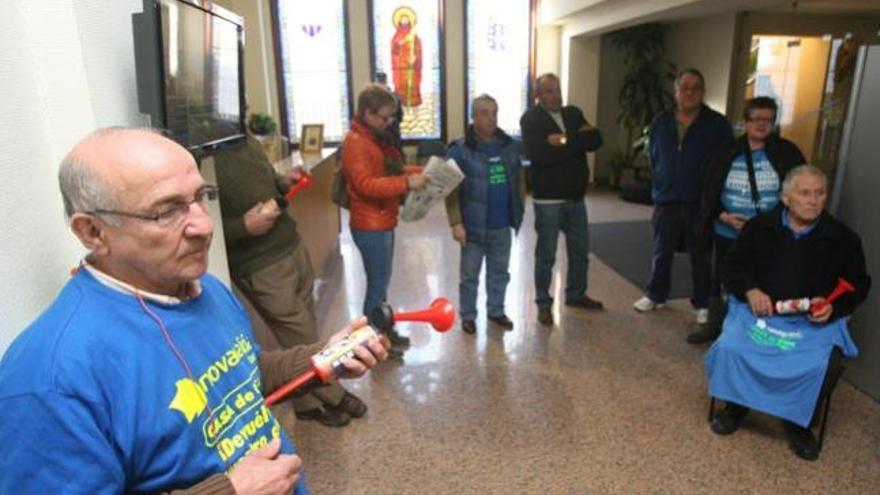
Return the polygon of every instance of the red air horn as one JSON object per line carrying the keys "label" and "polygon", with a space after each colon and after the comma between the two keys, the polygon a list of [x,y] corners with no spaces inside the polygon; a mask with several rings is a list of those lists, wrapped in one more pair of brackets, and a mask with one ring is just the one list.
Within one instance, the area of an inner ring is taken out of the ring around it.
{"label": "red air horn", "polygon": [[811,315],[815,316],[826,307],[831,304],[842,295],[849,292],[855,292],[855,287],[844,278],[838,278],[837,284],[833,291],[826,297],[824,301],[818,303],[811,306],[810,311]]}
{"label": "red air horn", "polygon": [[373,311],[369,317],[370,324],[381,331],[386,332],[390,330],[396,322],[408,321],[423,322],[430,323],[434,329],[441,333],[449,330],[453,326],[455,319],[455,311],[453,305],[446,298],[440,297],[432,301],[429,308],[422,310],[407,312],[394,313],[390,306],[384,303],[375,309]]}
{"label": "red air horn", "polygon": [[310,174],[304,173],[300,180],[295,183],[287,192],[284,197],[285,201],[289,201],[296,195],[303,190],[311,188],[313,184],[312,178]]}
{"label": "red air horn", "polygon": [[455,310],[452,304],[446,299],[441,297],[432,301],[428,309],[394,314],[390,306],[384,303],[373,310],[368,318],[368,325],[355,330],[341,341],[311,357],[312,369],[287,383],[268,396],[265,400],[267,407],[275,404],[297,389],[317,378],[324,384],[333,377],[342,366],[341,362],[344,358],[352,356],[356,347],[366,345],[369,340],[377,336],[373,328],[386,332],[392,328],[395,322],[402,321],[416,321],[430,323],[438,332],[445,332],[453,326],[455,318]]}

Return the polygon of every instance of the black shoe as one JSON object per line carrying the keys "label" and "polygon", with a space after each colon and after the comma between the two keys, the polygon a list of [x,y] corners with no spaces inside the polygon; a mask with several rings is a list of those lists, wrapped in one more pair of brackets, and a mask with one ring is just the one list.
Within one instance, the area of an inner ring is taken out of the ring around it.
{"label": "black shoe", "polygon": [[302,420],[315,420],[323,425],[331,427],[342,427],[348,425],[351,419],[350,415],[343,411],[328,407],[318,407],[305,411],[296,411],[296,418]]}
{"label": "black shoe", "polygon": [[508,331],[513,330],[514,324],[512,320],[510,320],[508,316],[504,314],[497,316],[488,316],[488,320],[493,323],[503,328]]}
{"label": "black shoe", "polygon": [[604,309],[603,303],[597,300],[593,299],[586,295],[581,296],[583,297],[569,301],[565,301],[567,306],[576,307],[589,310],[600,310]]}
{"label": "black shoe", "polygon": [[749,409],[734,403],[728,402],[724,408],[714,414],[711,424],[711,428],[714,433],[721,435],[728,435],[734,433],[738,428],[741,421],[748,414]]}
{"label": "black shoe", "polygon": [[400,335],[396,330],[392,329],[387,332],[387,334],[392,345],[397,347],[406,348],[410,346],[410,338]]}
{"label": "black shoe", "polygon": [[554,325],[552,312],[550,306],[543,307],[538,307],[538,319],[539,323],[546,326],[550,326]]}
{"label": "black shoe", "polygon": [[404,355],[404,350],[399,347],[392,345],[387,352],[387,359],[392,360],[402,360]]}
{"label": "black shoe", "polygon": [[813,433],[810,429],[801,427],[788,421],[783,421],[783,425],[789,441],[789,446],[796,456],[804,460],[811,461],[817,460],[819,456],[819,450],[817,442]]}
{"label": "black shoe", "polygon": [[463,319],[461,322],[461,330],[467,334],[471,335],[475,334],[476,330],[476,325],[474,320]]}
{"label": "black shoe", "polygon": [[693,344],[699,344],[711,342],[715,340],[719,335],[718,331],[714,328],[710,326],[705,326],[699,330],[688,335],[686,339],[688,343]]}
{"label": "black shoe", "polygon": [[366,404],[361,400],[350,392],[346,391],[341,401],[336,405],[331,407],[336,410],[340,411],[347,414],[353,418],[360,418],[364,416],[368,409]]}

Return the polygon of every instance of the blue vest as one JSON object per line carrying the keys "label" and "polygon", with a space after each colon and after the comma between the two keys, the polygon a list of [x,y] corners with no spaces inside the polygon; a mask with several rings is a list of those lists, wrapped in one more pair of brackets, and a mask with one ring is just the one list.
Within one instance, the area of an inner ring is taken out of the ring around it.
{"label": "blue vest", "polygon": [[[449,147],[447,156],[455,160],[466,177],[459,188],[459,202],[462,214],[462,220],[469,240],[485,240],[487,233],[489,191],[489,156],[470,140],[462,138],[453,142]],[[500,156],[506,168],[509,189],[508,216],[511,228],[518,229],[522,221],[524,208],[518,188],[521,169],[518,143],[503,135]]]}

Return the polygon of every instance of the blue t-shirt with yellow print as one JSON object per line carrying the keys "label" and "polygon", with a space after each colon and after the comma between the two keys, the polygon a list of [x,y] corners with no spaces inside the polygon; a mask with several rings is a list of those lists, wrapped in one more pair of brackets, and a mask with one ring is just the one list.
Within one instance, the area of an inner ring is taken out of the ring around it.
{"label": "blue t-shirt with yellow print", "polygon": [[[83,269],[69,281],[53,304],[13,342],[0,362],[0,473],[0,493],[72,493],[109,494],[162,491],[190,487],[212,475],[228,471],[241,457],[280,436],[284,453],[294,453],[294,447],[277,420],[263,404],[258,363],[259,348],[253,340],[250,323],[242,307],[227,288],[208,274],[202,278],[202,293],[197,297],[172,306],[146,301],[146,305],[159,317],[180,357],[176,356],[159,325],[145,312],[135,297],[105,286]],[[309,493],[303,477],[293,493]]]}

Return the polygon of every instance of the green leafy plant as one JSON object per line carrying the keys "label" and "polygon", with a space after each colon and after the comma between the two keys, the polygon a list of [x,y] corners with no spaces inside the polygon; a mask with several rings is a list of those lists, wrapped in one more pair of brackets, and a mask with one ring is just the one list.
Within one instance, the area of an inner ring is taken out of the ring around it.
{"label": "green leafy plant", "polygon": [[248,122],[248,127],[253,134],[260,135],[271,135],[276,131],[277,126],[273,118],[269,115],[265,113],[256,113],[250,115]]}
{"label": "green leafy plant", "polygon": [[671,90],[671,82],[675,79],[676,66],[665,58],[666,51],[665,38],[668,26],[657,23],[650,23],[621,30],[610,34],[610,42],[622,55],[626,71],[624,75],[619,94],[619,104],[620,112],[616,121],[627,129],[626,145],[622,154],[625,159],[624,168],[632,164],[637,151],[634,141],[645,126],[649,125],[653,118],[662,111],[672,107],[674,100]]}
{"label": "green leafy plant", "polygon": [[620,185],[621,177],[623,173],[623,170],[629,166],[629,158],[625,152],[620,148],[616,148],[612,153],[610,157],[606,162],[611,171],[611,185],[616,187]]}

